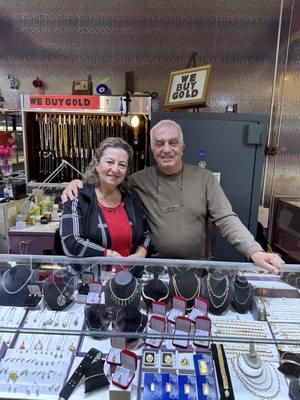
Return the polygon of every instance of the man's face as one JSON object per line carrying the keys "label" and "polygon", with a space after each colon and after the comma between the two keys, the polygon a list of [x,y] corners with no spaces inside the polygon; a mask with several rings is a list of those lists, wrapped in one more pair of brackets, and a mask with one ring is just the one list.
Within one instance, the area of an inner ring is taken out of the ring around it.
{"label": "man's face", "polygon": [[170,126],[166,127],[163,127],[155,132],[153,137],[154,141],[152,151],[159,168],[161,171],[167,174],[171,174],[176,173],[180,171],[182,167],[182,161],[184,146],[184,144],[180,143],[180,135],[178,131],[175,126]]}

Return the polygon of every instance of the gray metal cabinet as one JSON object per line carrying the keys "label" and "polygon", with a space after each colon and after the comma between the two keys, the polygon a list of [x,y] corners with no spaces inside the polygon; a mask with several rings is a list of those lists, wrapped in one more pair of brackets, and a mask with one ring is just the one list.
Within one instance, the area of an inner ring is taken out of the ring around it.
{"label": "gray metal cabinet", "polygon": [[[210,113],[202,112],[198,113],[180,112],[152,113],[152,126],[160,120],[165,119],[173,119],[181,125],[183,132],[185,144],[184,161],[194,164],[200,163],[213,172],[220,174],[220,183],[234,210],[245,225],[255,237],[256,232],[258,211],[260,196],[260,188],[266,137],[267,115],[257,114]],[[213,256],[215,260],[232,261],[241,261],[245,258],[240,254],[217,233],[213,233]]]}

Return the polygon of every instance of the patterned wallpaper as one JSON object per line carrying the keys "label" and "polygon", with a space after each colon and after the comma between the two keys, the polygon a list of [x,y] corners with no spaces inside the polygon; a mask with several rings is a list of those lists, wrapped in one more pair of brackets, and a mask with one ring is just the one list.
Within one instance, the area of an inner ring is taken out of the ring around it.
{"label": "patterned wallpaper", "polygon": [[[6,100],[5,107],[20,107],[19,94],[33,92],[32,80],[38,76],[46,82],[47,93],[70,93],[73,79],[84,79],[90,74],[95,85],[101,82],[108,84],[115,94],[123,92],[125,87],[125,71],[133,70],[135,74],[135,90],[140,91],[157,91],[163,100],[165,96],[169,72],[186,66],[191,52],[198,51],[197,64],[211,63],[213,67],[207,110],[203,111],[223,112],[227,103],[238,103],[239,112],[255,112],[270,113],[271,96],[280,5],[280,0],[160,0],[109,0],[53,1],[0,0],[0,89]],[[291,43],[286,77],[283,77],[288,33],[293,0],[284,0],[284,6],[278,75],[274,108],[274,126],[271,139],[276,141],[280,131],[280,151],[276,161],[275,193],[290,194],[300,194],[300,168],[298,147],[300,143],[299,113],[300,109],[299,40]],[[271,159],[267,168],[266,202],[269,200],[275,159]],[[17,77],[21,81],[20,90],[10,90],[6,77],[8,73]],[[294,21],[297,15],[294,11]]]}

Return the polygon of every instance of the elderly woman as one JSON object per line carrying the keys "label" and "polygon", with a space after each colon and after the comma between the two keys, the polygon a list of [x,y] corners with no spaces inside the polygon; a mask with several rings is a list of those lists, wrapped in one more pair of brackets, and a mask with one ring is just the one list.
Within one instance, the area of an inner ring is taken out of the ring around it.
{"label": "elderly woman", "polygon": [[147,224],[142,208],[138,193],[133,189],[129,188],[128,183],[129,171],[133,156],[133,151],[130,145],[119,138],[109,138],[101,142],[84,176],[84,186],[77,198],[65,204],[61,220],[60,233],[63,249],[66,255],[84,257],[102,256],[121,257],[145,257],[150,240]]}

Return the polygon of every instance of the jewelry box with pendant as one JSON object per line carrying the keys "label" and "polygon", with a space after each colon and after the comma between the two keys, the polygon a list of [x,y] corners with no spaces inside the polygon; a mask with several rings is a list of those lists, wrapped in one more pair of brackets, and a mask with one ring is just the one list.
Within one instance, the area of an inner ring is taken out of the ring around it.
{"label": "jewelry box with pendant", "polygon": [[186,311],[186,300],[183,298],[179,296],[174,296],[172,302],[172,308],[169,313],[167,317],[168,321],[169,322],[173,324],[175,323],[177,317],[181,317],[185,315]]}
{"label": "jewelry box with pendant", "polygon": [[[149,321],[149,327],[147,333],[150,334],[164,334],[166,329],[166,320],[164,317],[157,315],[152,315]],[[160,347],[163,340],[162,338],[151,338],[147,337],[145,341],[146,345],[151,347],[158,348]]]}
{"label": "jewelry box with pendant", "polygon": [[135,353],[127,349],[123,349],[120,354],[121,358],[121,365],[117,366],[114,374],[112,379],[112,383],[118,387],[123,389],[127,389],[131,383],[134,378],[136,372],[137,366],[137,361],[138,359]]}
{"label": "jewelry box with pendant", "polygon": [[165,302],[161,301],[154,301],[152,304],[152,314],[157,315],[163,316],[164,317],[166,316],[167,308],[167,304]]}
{"label": "jewelry box with pendant", "polygon": [[189,318],[180,316],[176,318],[175,323],[175,328],[174,337],[172,341],[173,346],[177,347],[186,348],[188,347],[189,341],[188,339],[177,339],[176,336],[188,336],[191,330],[192,326],[192,322]]}
{"label": "jewelry box with pendant", "polygon": [[[109,364],[114,365],[121,365],[121,351],[127,347],[127,342],[126,337],[118,337],[113,335],[110,339],[111,345],[111,347],[108,354],[106,358],[106,362]],[[113,332],[121,332],[117,330],[116,330]]]}
{"label": "jewelry box with pendant", "polygon": [[89,290],[87,295],[86,302],[87,305],[94,304],[99,304],[101,301],[101,296],[103,289],[101,281],[93,281],[89,283]]}
{"label": "jewelry box with pendant", "polygon": [[195,319],[199,316],[206,316],[208,312],[209,304],[208,300],[202,297],[198,296],[195,299],[195,304],[189,315],[188,314],[189,319],[195,322]]}
{"label": "jewelry box with pendant", "polygon": [[[210,336],[211,330],[211,321],[209,317],[205,316],[198,316],[195,321],[195,328],[194,335],[197,336]],[[209,342],[206,340],[197,340],[196,338],[193,342],[194,345],[198,347],[202,347],[207,348],[209,347]]]}

